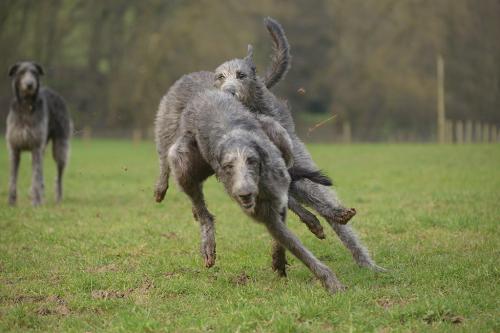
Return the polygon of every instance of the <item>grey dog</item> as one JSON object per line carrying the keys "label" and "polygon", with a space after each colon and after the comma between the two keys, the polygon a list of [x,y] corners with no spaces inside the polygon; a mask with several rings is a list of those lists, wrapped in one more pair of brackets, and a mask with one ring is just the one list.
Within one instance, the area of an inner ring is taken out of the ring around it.
{"label": "grey dog", "polygon": [[336,292],[344,288],[330,269],[318,260],[314,256],[285,225],[289,188],[291,180],[283,156],[291,156],[292,143],[285,129],[275,121],[268,120],[265,127],[239,102],[230,95],[221,91],[207,90],[195,96],[187,106],[180,120],[179,137],[169,149],[168,161],[177,182],[181,188],[189,197],[192,203],[194,216],[200,222],[202,241],[201,249],[207,268],[215,263],[215,228],[213,216],[208,210],[205,204],[202,188],[203,181],[214,173],[224,186],[229,195],[240,205],[244,212],[257,221],[264,224],[275,241],[273,248],[273,268],[281,275],[286,275],[285,247],[307,266],[330,292]]}
{"label": "grey dog", "polygon": [[[178,134],[179,119],[184,110],[187,103],[198,92],[215,87],[232,94],[246,106],[252,113],[268,115],[277,121],[285,128],[292,139],[295,165],[308,169],[317,169],[315,164],[305,146],[295,133],[295,126],[287,103],[276,97],[269,89],[284,76],[289,66],[289,47],[282,27],[274,20],[268,18],[265,23],[274,40],[277,51],[273,64],[264,79],[257,76],[256,69],[253,59],[252,47],[250,45],[246,57],[225,62],[213,72],[198,72],[183,76],[172,86],[162,100],[157,115],[155,132],[160,164],[160,174],[156,188],[156,198],[158,202],[162,200],[168,187],[169,166],[166,159],[168,150],[175,140]],[[377,271],[385,270],[376,264],[351,227],[343,224],[355,214],[355,210],[343,208],[335,192],[326,187],[305,179],[291,183],[289,197],[289,208],[296,212],[309,212],[298,205],[299,203],[311,207],[327,220],[342,242],[350,251],[358,265]]]}
{"label": "grey dog", "polygon": [[[184,76],[173,85],[161,101],[157,115],[155,125],[155,131],[157,148],[160,162],[160,172],[155,191],[156,202],[162,201],[168,188],[168,182],[170,170],[166,158],[169,147],[172,145],[178,133],[179,118],[187,102],[198,92],[208,89],[213,89],[213,73],[205,72],[199,72]],[[266,87],[271,87],[277,83],[288,71],[290,60],[289,47],[288,42],[280,25],[275,21],[269,18],[266,21],[266,26],[274,42],[274,51],[271,64],[268,69],[265,79]],[[324,238],[324,231],[318,219],[291,196],[289,198],[289,208],[299,216],[299,217],[318,238]],[[338,211],[348,214],[342,219],[336,219],[340,223],[346,223],[353,214],[353,210]],[[313,169],[302,168],[308,172]],[[296,170],[301,169],[295,166]]]}
{"label": "grey dog", "polygon": [[57,166],[56,191],[56,201],[60,203],[63,193],[63,187],[62,180],[65,167],[67,163],[69,150],[69,141],[72,130],[72,124],[63,98],[51,89],[40,86],[40,76],[44,75],[44,71],[40,65],[34,62],[19,62],[10,67],[8,74],[12,79],[12,85],[14,96],[7,118],[7,127],[6,136],[9,153],[11,169],[10,175],[8,201],[10,205],[15,205],[17,200],[17,183],[18,173],[22,151],[31,151],[32,157],[32,203],[36,206],[41,204],[43,200],[44,185],[43,172],[43,155],[48,141],[52,139],[52,153]]}

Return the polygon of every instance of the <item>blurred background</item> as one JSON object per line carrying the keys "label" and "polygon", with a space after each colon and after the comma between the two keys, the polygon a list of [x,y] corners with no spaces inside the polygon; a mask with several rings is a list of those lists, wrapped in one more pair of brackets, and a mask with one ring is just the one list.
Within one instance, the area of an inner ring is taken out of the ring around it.
{"label": "blurred background", "polygon": [[[253,44],[256,63],[261,73],[266,69],[272,49],[272,43],[263,24],[263,17],[270,15],[281,22],[290,42],[293,59],[291,71],[273,91],[290,103],[299,134],[307,141],[340,142],[362,141],[425,142],[438,140],[438,86],[443,89],[441,134],[446,142],[498,141],[500,125],[500,0],[313,0],[274,1],[266,0],[243,1],[89,0],[0,0],[0,67],[5,73],[0,82],[0,130],[4,131],[7,112],[12,95],[7,69],[18,60],[36,60],[47,70],[43,82],[61,93],[69,105],[75,124],[75,136],[120,137],[138,140],[151,138],[153,121],[160,98],[182,74],[202,70],[212,70],[224,61],[245,55],[248,42]],[[444,78],[438,81],[438,59],[442,60]]]}

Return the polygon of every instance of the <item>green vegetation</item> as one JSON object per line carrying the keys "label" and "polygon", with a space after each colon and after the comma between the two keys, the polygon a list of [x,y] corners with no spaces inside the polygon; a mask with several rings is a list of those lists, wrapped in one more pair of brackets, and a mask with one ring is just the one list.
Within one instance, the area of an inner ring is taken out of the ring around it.
{"label": "green vegetation", "polygon": [[330,229],[325,241],[318,240],[290,214],[289,225],[315,254],[335,271],[349,288],[347,292],[332,296],[326,293],[302,264],[290,256],[289,278],[279,280],[270,269],[270,238],[263,227],[251,222],[226,195],[214,179],[209,180],[206,189],[209,207],[217,217],[218,258],[214,269],[204,269],[198,252],[199,238],[198,225],[193,221],[188,199],[172,186],[163,205],[154,204],[152,194],[157,168],[156,157],[152,143],[133,144],[123,141],[75,141],[65,184],[66,196],[62,205],[55,207],[53,196],[54,167],[48,152],[45,165],[47,204],[39,209],[31,209],[28,198],[30,157],[23,154],[18,208],[6,207],[8,166],[5,148],[0,154],[0,331],[74,331],[78,332],[125,331],[274,331],[285,332],[356,331],[453,331],[457,329],[470,332],[500,331],[499,291],[500,147],[496,145],[437,146],[431,145],[314,145],[310,148],[319,165],[335,178],[337,189],[346,204],[356,207],[360,213],[352,223],[381,265],[391,269],[390,273],[378,274],[358,268]]}
{"label": "green vegetation", "polygon": [[[317,0],[313,2],[301,0],[278,1],[260,0],[249,1],[231,0],[222,1],[126,0],[114,1],[92,0],[1,0],[0,5],[0,73],[6,73],[9,66],[19,60],[32,59],[41,63],[47,70],[43,81],[64,95],[70,106],[77,131],[88,126],[101,133],[125,128],[146,130],[150,127],[160,99],[170,85],[183,74],[203,70],[213,70],[224,61],[245,55],[248,43],[254,44],[258,73],[265,73],[271,52],[272,42],[263,24],[263,17],[273,16],[283,24],[290,43],[293,58],[291,71],[275,89],[281,97],[290,100],[294,113],[317,113],[323,119],[334,113],[339,115],[337,122],[350,121],[354,139],[363,141],[398,139],[429,141],[434,138],[436,115],[436,57],[441,53],[445,62],[446,115],[449,120],[472,121],[500,125],[500,92],[499,83],[500,63],[500,18],[500,2],[496,0],[375,0]],[[11,96],[9,79],[3,75],[0,84],[0,111],[5,113]],[[311,124],[306,123],[307,117],[297,118],[302,135]]]}

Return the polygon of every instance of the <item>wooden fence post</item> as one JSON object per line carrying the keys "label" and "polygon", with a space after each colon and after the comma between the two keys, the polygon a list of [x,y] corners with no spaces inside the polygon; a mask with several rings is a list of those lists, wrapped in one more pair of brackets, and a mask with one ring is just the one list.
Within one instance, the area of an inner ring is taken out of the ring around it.
{"label": "wooden fence post", "polygon": [[482,142],[487,143],[489,142],[489,124],[484,122],[482,131],[483,133],[482,138]]}
{"label": "wooden fence post", "polygon": [[465,143],[471,143],[472,141],[473,124],[471,120],[467,120],[465,124]]}
{"label": "wooden fence post", "polygon": [[446,142],[449,143],[453,143],[453,121],[451,120],[446,120]]}
{"label": "wooden fence post", "polygon": [[499,137],[497,133],[497,129],[496,125],[491,125],[491,138],[493,143],[495,143],[499,141]]}
{"label": "wooden fence post", "polygon": [[455,134],[456,142],[459,144],[463,144],[464,142],[464,126],[462,121],[457,121],[455,124],[455,130],[456,130]]}
{"label": "wooden fence post", "polygon": [[343,143],[351,143],[352,139],[351,128],[350,124],[348,121],[344,121],[342,125],[342,130],[343,140],[342,138]]}
{"label": "wooden fence post", "polygon": [[132,133],[132,140],[134,144],[136,144],[140,142],[142,138],[142,133],[141,129],[134,129]]}
{"label": "wooden fence post", "polygon": [[445,143],[446,137],[445,100],[444,97],[444,61],[441,55],[438,53],[437,60],[437,133],[438,143]]}
{"label": "wooden fence post", "polygon": [[82,137],[83,141],[88,142],[91,140],[92,134],[92,130],[90,126],[84,126],[82,130]]}
{"label": "wooden fence post", "polygon": [[477,121],[478,122],[475,122],[474,138],[474,142],[478,143],[481,142],[482,136],[482,127],[481,122]]}

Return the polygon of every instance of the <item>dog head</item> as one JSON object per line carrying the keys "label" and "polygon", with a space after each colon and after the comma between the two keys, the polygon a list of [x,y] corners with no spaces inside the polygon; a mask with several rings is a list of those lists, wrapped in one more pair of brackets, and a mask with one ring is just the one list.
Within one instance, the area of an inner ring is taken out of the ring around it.
{"label": "dog head", "polygon": [[216,88],[229,93],[234,96],[241,102],[246,105],[251,103],[257,87],[257,80],[256,67],[253,61],[253,47],[249,45],[246,57],[242,59],[234,59],[226,62],[221,65],[215,70],[214,81],[214,85]]}
{"label": "dog head", "polygon": [[40,76],[44,75],[43,68],[38,64],[34,62],[28,61],[23,62],[19,62],[11,66],[7,74],[11,77],[13,86],[16,96],[20,99],[34,97],[38,94],[39,86]]}
{"label": "dog head", "polygon": [[217,177],[221,180],[230,196],[239,203],[240,206],[248,213],[253,213],[256,204],[256,200],[259,193],[259,183],[264,161],[256,142],[248,136],[241,133],[236,133],[229,139],[224,141],[219,148],[217,154],[217,162],[219,165],[219,170],[217,170]]}

